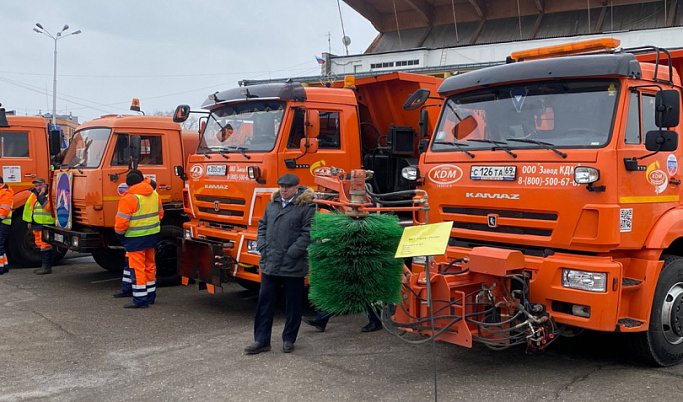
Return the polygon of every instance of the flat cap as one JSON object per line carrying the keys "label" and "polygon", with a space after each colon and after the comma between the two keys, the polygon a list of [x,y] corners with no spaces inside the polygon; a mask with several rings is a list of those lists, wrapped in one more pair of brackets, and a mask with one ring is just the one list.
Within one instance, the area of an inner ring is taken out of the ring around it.
{"label": "flat cap", "polygon": [[36,179],[32,181],[32,184],[42,183],[46,183],[46,180],[42,178],[36,178]]}
{"label": "flat cap", "polygon": [[286,187],[290,187],[295,186],[299,184],[299,179],[296,175],[289,173],[278,178],[277,182],[278,186]]}

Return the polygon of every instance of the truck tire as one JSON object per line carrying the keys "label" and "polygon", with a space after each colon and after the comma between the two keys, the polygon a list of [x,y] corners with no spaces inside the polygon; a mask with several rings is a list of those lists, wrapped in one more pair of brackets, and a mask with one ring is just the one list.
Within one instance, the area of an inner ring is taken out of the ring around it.
{"label": "truck tire", "polygon": [[247,290],[254,292],[258,292],[260,288],[260,283],[240,278],[237,278],[236,281],[240,286]]}
{"label": "truck tire", "polygon": [[108,271],[113,272],[122,272],[125,264],[125,251],[123,250],[106,248],[107,247],[102,247],[91,252],[96,263],[101,267]]}
{"label": "truck tire", "polygon": [[21,219],[22,210],[21,209],[14,212],[11,227],[11,235],[8,240],[9,252],[11,256],[10,262],[14,265],[19,267],[30,268],[41,267],[42,261],[39,248],[35,244],[34,237],[32,231],[28,229],[26,222]]}
{"label": "truck tire", "polygon": [[57,246],[53,246],[54,254],[53,263],[54,265],[58,265],[61,260],[62,260],[68,251],[68,249],[59,247]]}
{"label": "truck tire", "polygon": [[177,259],[177,239],[183,236],[182,228],[172,225],[163,225],[161,227],[155,252],[155,259],[157,274],[157,282],[158,286],[175,286],[180,284],[180,277],[178,276]]}
{"label": "truck tire", "polygon": [[664,255],[663,258],[665,262],[657,282],[652,305],[648,332],[633,334],[631,341],[633,349],[641,361],[647,364],[657,366],[670,366],[683,361],[683,257]]}

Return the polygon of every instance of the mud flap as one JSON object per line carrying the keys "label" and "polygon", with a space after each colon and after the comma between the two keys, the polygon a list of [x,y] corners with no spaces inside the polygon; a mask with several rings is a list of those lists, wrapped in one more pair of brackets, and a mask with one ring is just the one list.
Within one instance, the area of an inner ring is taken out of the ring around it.
{"label": "mud flap", "polygon": [[222,272],[228,265],[228,258],[224,255],[222,243],[205,242],[178,238],[178,274],[182,279],[184,285],[188,284],[190,278],[197,280],[198,286],[200,290],[206,289],[211,293],[215,293],[215,288],[222,288],[223,276]]}

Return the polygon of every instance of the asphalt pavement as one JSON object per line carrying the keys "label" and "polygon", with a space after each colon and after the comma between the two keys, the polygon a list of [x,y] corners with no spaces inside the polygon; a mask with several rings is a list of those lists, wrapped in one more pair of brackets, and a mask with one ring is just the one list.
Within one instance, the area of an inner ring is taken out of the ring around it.
{"label": "asphalt pavement", "polygon": [[160,288],[156,304],[147,309],[122,309],[125,300],[111,298],[119,286],[119,277],[98,267],[91,258],[71,254],[51,275],[35,276],[32,269],[15,269],[0,277],[0,401],[48,400],[53,401],[96,401],[191,400],[214,401],[435,401],[435,390],[440,401],[650,401],[678,400],[683,394],[683,365],[666,368],[645,367],[633,362],[620,336],[612,334],[585,333],[575,338],[558,340],[543,353],[527,354],[524,347],[495,352],[480,345],[468,349],[445,343],[415,345],[406,343],[386,332],[360,333],[367,320],[364,316],[334,317],[323,334],[303,324],[293,354],[282,353],[280,336],[285,319],[281,308],[276,313],[271,352],[245,357],[241,350],[251,342],[256,296],[235,284],[227,284],[222,293],[211,295],[192,286]]}

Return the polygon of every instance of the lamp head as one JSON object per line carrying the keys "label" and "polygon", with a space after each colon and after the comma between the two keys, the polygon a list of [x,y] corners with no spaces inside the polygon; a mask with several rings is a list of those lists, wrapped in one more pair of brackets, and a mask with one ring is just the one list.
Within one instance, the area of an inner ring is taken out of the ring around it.
{"label": "lamp head", "polygon": [[65,24],[62,30],[62,32],[65,31],[69,29],[69,25]]}
{"label": "lamp head", "polygon": [[44,29],[42,25],[40,23],[36,23],[35,25],[42,30],[43,29]]}

